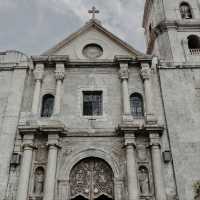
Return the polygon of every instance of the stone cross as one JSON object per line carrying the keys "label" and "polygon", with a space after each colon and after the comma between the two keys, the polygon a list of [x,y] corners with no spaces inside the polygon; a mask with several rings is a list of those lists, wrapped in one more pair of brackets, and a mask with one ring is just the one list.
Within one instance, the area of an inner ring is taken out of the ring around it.
{"label": "stone cross", "polygon": [[99,10],[95,10],[97,9],[93,6],[91,11],[90,9],[88,12],[90,14],[92,14],[92,20],[96,19],[95,18],[95,15],[101,12]]}

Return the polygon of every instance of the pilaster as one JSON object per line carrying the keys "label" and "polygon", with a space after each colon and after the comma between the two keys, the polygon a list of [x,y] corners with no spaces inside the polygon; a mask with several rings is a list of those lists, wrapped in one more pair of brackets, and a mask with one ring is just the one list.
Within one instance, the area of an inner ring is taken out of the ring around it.
{"label": "pilaster", "polygon": [[56,79],[56,93],[55,100],[54,111],[54,115],[60,113],[61,102],[62,92],[62,85],[65,75],[65,68],[64,63],[56,63],[55,77]]}
{"label": "pilaster", "polygon": [[122,84],[122,88],[123,104],[123,112],[122,119],[124,122],[131,121],[132,121],[132,119],[130,105],[129,89],[128,84],[129,75],[128,62],[126,62],[122,61],[124,62],[119,62],[120,68],[119,73],[119,77],[121,80]]}
{"label": "pilaster", "polygon": [[131,200],[138,200],[139,198],[139,191],[137,177],[137,171],[136,154],[136,147],[135,134],[131,133],[125,133],[124,137],[125,139],[126,156],[127,170],[128,191],[128,199]]}
{"label": "pilaster", "polygon": [[156,200],[166,200],[166,194],[165,190],[164,181],[162,170],[162,165],[161,152],[161,148],[160,137],[159,133],[152,133],[149,135],[150,141],[151,151],[152,159],[153,173],[155,186],[155,190]]}
{"label": "pilaster", "polygon": [[33,133],[31,133],[23,136],[23,155],[21,167],[18,188],[17,193],[16,200],[27,200],[29,184],[29,179],[31,170],[32,162],[33,149],[34,149],[33,143],[34,137]]}
{"label": "pilaster", "polygon": [[156,124],[157,122],[157,120],[154,113],[153,102],[152,96],[153,97],[152,93],[153,93],[152,89],[152,85],[151,81],[152,77],[152,71],[150,67],[149,63],[141,63],[141,76],[144,82],[144,86],[145,100],[145,111],[146,123],[149,124]]}
{"label": "pilaster", "polygon": [[48,144],[47,142],[48,148],[48,160],[46,177],[44,193],[44,200],[54,200],[55,194],[56,173],[57,165],[57,157],[59,145],[59,133],[52,133],[48,134]]}
{"label": "pilaster", "polygon": [[44,71],[44,64],[40,63],[37,63],[35,69],[33,73],[34,73],[35,82],[35,86],[33,98],[32,107],[32,113],[33,115],[37,115],[38,113],[40,98],[41,87]]}

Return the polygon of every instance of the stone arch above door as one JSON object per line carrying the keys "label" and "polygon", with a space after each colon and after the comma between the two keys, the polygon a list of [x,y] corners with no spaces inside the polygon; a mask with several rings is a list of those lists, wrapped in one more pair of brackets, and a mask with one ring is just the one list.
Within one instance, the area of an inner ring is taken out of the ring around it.
{"label": "stone arch above door", "polygon": [[85,199],[91,200],[106,199],[110,199],[110,200],[114,199],[114,178],[113,172],[109,164],[102,159],[94,157],[90,157],[81,160],[73,167],[70,173],[70,177],[69,181],[70,185],[70,199],[72,200]]}
{"label": "stone arch above door", "polygon": [[100,149],[96,149],[90,148],[91,149],[86,149],[79,151],[74,151],[65,161],[62,165],[59,171],[58,177],[60,178],[58,179],[63,179],[63,174],[67,181],[69,181],[69,176],[71,171],[75,164],[79,162],[81,160],[90,157],[94,157],[99,158],[105,160],[105,162],[107,162],[112,169],[114,175],[114,179],[117,180],[118,180],[122,179],[120,175],[120,169],[119,164],[117,161],[118,159],[114,157],[109,153],[111,152],[107,152]]}

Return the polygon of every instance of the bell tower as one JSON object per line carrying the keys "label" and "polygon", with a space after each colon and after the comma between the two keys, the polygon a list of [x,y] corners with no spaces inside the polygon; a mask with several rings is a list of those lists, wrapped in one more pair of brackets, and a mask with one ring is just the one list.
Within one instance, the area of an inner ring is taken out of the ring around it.
{"label": "bell tower", "polygon": [[145,30],[147,49],[147,53],[159,56],[159,57],[167,62],[173,62],[179,64],[181,63],[200,62],[200,11],[200,2],[197,0],[146,0],[145,5],[143,21],[143,26]]}

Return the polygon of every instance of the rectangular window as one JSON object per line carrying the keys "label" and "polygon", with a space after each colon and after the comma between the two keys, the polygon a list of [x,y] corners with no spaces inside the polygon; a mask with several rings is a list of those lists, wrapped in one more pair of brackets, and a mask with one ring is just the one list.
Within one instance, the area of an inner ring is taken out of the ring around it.
{"label": "rectangular window", "polygon": [[97,115],[95,116],[102,115],[102,91],[84,91],[83,94],[83,115],[88,116],[92,116]]}

